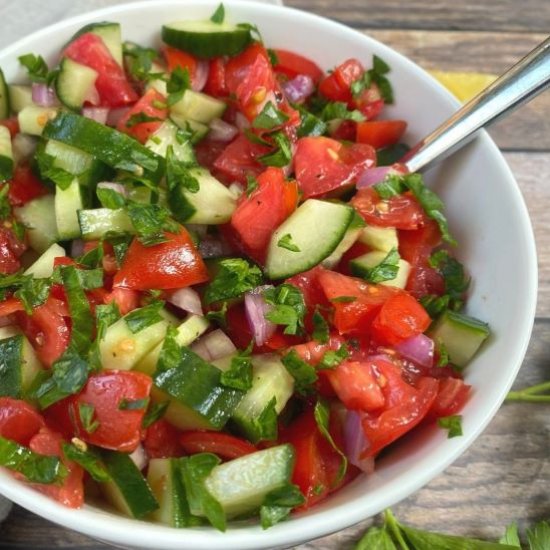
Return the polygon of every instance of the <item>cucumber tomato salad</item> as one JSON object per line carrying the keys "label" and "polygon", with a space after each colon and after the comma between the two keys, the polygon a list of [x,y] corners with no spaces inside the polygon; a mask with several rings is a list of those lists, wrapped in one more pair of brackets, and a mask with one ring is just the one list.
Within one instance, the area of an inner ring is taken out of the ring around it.
{"label": "cucumber tomato salad", "polygon": [[103,22],[86,26],[66,43],[49,67],[38,52],[20,56],[23,79],[8,84],[0,71],[0,465],[39,491],[68,506],[79,508],[87,498],[133,517],[183,528],[208,523],[223,531],[230,519],[259,517],[264,528],[320,502],[362,473],[372,474],[377,456],[418,425],[436,422],[451,436],[461,435],[460,412],[472,390],[462,379],[463,370],[488,334],[487,324],[461,313],[469,280],[452,251],[456,244],[448,228],[440,199],[396,162],[408,149],[401,141],[407,122],[384,119],[384,105],[394,102],[388,66],[382,59],[348,59],[326,72],[297,52],[267,48],[256,26],[228,21],[221,4],[208,21],[178,21],[162,26],[160,49],[123,41],[118,23]]}

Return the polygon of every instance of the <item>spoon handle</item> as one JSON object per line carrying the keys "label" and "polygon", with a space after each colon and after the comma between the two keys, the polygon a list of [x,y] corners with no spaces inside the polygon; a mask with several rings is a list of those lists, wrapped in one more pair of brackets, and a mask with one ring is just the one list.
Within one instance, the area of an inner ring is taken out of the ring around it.
{"label": "spoon handle", "polygon": [[530,100],[550,86],[550,36],[478,95],[466,104],[451,117],[416,145],[411,150],[402,160],[410,172],[417,172],[444,158],[472,139],[478,130],[494,122]]}

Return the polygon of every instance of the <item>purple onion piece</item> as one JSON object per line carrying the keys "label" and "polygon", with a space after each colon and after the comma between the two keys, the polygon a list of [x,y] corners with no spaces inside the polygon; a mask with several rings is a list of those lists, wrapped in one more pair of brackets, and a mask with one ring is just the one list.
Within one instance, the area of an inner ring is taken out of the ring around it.
{"label": "purple onion piece", "polygon": [[117,182],[101,182],[97,184],[97,188],[100,189],[109,189],[114,191],[120,194],[125,197],[129,196],[128,195],[128,191],[126,187],[122,184]]}
{"label": "purple onion piece", "polygon": [[350,463],[357,467],[367,474],[373,473],[374,469],[374,457],[361,458],[361,456],[370,445],[364,434],[361,422],[361,414],[356,411],[347,410],[344,426],[344,442],[346,455]]}
{"label": "purple onion piece", "polygon": [[293,103],[299,103],[303,101],[315,91],[315,84],[311,76],[299,74],[294,78],[282,84],[283,91],[288,100]]}
{"label": "purple onion piece", "polygon": [[191,350],[206,361],[212,361],[232,354],[236,352],[236,347],[228,336],[221,329],[216,329],[201,338],[191,346]]}
{"label": "purple onion piece", "polygon": [[82,256],[84,252],[84,241],[80,239],[74,239],[71,244],[71,249],[70,254],[72,258],[76,258]]}
{"label": "purple onion piece", "polygon": [[203,316],[202,304],[198,293],[193,289],[189,287],[179,289],[173,292],[167,300],[169,302],[175,306],[183,310],[196,315]]}
{"label": "purple onion piece", "polygon": [[271,287],[269,285],[258,287],[252,291],[245,294],[245,311],[247,319],[255,341],[258,346],[262,346],[274,333],[276,329],[276,325],[267,320],[264,316],[271,310],[271,306],[266,303],[262,295],[262,291]]}
{"label": "purple onion piece", "polygon": [[395,348],[401,356],[423,367],[430,368],[433,366],[434,354],[434,341],[424,334],[420,334],[402,342],[395,346]]}
{"label": "purple onion piece", "polygon": [[208,136],[212,140],[226,143],[232,141],[236,137],[239,132],[238,128],[220,119],[216,118],[211,121],[210,126],[210,130]]}
{"label": "purple onion piece", "polygon": [[41,83],[32,83],[32,101],[37,105],[43,107],[53,107],[59,105],[54,89],[49,87],[45,84]]}
{"label": "purple onion piece", "polygon": [[107,125],[112,127],[116,127],[118,123],[122,118],[122,117],[126,115],[130,109],[129,107],[122,107],[120,108],[110,109],[109,112],[106,123]]}
{"label": "purple onion piece", "polygon": [[82,115],[85,117],[105,125],[107,122],[109,114],[109,109],[102,107],[84,107],[82,110]]}
{"label": "purple onion piece", "polygon": [[197,64],[193,79],[191,85],[193,90],[199,92],[204,88],[208,79],[209,71],[209,62],[202,60],[197,63]]}

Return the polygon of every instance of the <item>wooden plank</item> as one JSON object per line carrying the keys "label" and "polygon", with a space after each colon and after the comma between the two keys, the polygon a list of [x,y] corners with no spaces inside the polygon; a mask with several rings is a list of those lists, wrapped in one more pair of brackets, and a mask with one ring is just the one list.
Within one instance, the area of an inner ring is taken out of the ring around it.
{"label": "wooden plank", "polygon": [[[421,529],[438,530],[453,534],[478,537],[495,540],[502,534],[505,524],[519,520],[521,528],[548,515],[547,489],[550,482],[550,464],[547,459],[548,445],[550,434],[550,417],[546,407],[529,404],[508,403],[504,405],[485,431],[462,457],[429,484],[395,507],[393,512],[404,522]],[[86,537],[54,525],[16,506],[10,518],[0,529],[0,550],[17,550],[70,548],[76,550],[104,550],[105,546]],[[547,367],[550,345],[550,322],[542,320],[536,322],[526,359],[514,387],[518,389],[548,379]],[[372,523],[370,519],[339,533],[299,546],[294,550],[351,550],[363,531]]]}
{"label": "wooden plank", "polygon": [[550,2],[542,0],[462,0],[452,3],[447,0],[385,0],[347,0],[343,2],[335,2],[331,0],[286,0],[286,4],[323,15],[340,21],[354,27],[385,28],[389,27],[410,29],[503,31],[536,32],[548,32],[550,19]]}

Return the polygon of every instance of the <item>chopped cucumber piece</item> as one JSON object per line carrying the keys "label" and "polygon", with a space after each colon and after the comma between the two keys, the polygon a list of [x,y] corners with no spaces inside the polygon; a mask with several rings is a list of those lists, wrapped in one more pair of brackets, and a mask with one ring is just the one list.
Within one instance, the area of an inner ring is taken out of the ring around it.
{"label": "chopped cucumber piece", "polygon": [[294,392],[294,379],[288,372],[277,355],[271,354],[253,356],[253,385],[233,413],[233,419],[245,436],[254,443],[264,439],[271,439],[275,437],[266,437],[266,433],[270,433],[276,437],[277,429],[277,422],[273,417],[273,425],[265,426],[261,419],[262,414],[275,398],[274,409],[278,416]]}
{"label": "chopped cucumber piece", "polygon": [[42,107],[35,105],[31,105],[22,109],[18,114],[18,121],[21,132],[27,134],[41,136],[48,122],[56,118],[58,111],[57,109],[48,107]]}
{"label": "chopped cucumber piece", "polygon": [[198,21],[178,21],[163,26],[161,33],[162,40],[169,45],[202,58],[212,58],[220,56],[234,56],[244,50],[253,40],[249,29],[226,23],[215,23],[209,20],[200,20]]}
{"label": "chopped cucumber piece", "polygon": [[[196,315],[191,315],[177,327],[177,333],[175,340],[179,346],[188,346],[198,338],[209,328],[210,324],[206,318]],[[135,370],[140,371],[152,376],[155,370],[162,347],[162,341],[154,348],[136,365]]]}
{"label": "chopped cucumber piece", "polygon": [[342,240],[333,253],[322,262],[323,266],[330,269],[334,267],[339,263],[343,256],[353,245],[357,240],[362,230],[365,226],[365,223],[361,217],[354,211],[354,216]]}
{"label": "chopped cucumber piece", "polygon": [[227,223],[235,210],[237,201],[235,196],[226,186],[221,183],[204,168],[197,167],[189,169],[190,175],[198,180],[199,186],[198,192],[193,193],[181,184],[169,192],[169,199],[172,211],[176,219],[181,222],[200,224],[217,225]]}
{"label": "chopped cucumber piece", "polygon": [[67,188],[63,189],[56,187],[55,200],[55,216],[57,225],[59,240],[70,240],[80,237],[81,232],[78,213],[83,209],[83,202],[79,180],[76,177]]}
{"label": "chopped cucumber piece", "polygon": [[9,117],[10,111],[10,97],[8,87],[3,73],[0,68],[0,120],[4,119]]}
{"label": "chopped cucumber piece", "polygon": [[457,366],[462,367],[466,366],[490,333],[488,324],[467,315],[447,310],[433,324],[428,333],[431,338],[437,343],[443,344],[449,355],[450,361]]}
{"label": "chopped cucumber piece", "polygon": [[20,207],[14,209],[15,218],[20,222],[26,226],[30,246],[37,252],[41,254],[47,250],[50,246],[58,240],[58,235],[56,221],[53,213],[55,210],[55,199],[53,195],[46,195],[31,201]]}
{"label": "chopped cucumber piece", "polygon": [[362,231],[358,237],[358,241],[371,247],[376,250],[387,252],[393,249],[398,249],[398,238],[396,229],[392,227],[379,227],[371,225],[367,225]]}
{"label": "chopped cucumber piece", "polygon": [[158,509],[159,505],[149,485],[128,454],[112,451],[102,451],[102,460],[112,480],[102,484],[101,487],[106,497],[115,508],[127,516],[135,518],[141,518]]}
{"label": "chopped cucumber piece", "polygon": [[151,66],[150,74],[162,75],[162,77],[152,79],[147,82],[146,87],[147,91],[148,89],[153,88],[162,95],[166,97],[168,96],[167,85],[167,81],[163,79],[168,76],[165,72],[165,68],[157,63],[153,62]]}
{"label": "chopped cucumber piece", "polygon": [[198,143],[201,140],[208,134],[209,130],[209,126],[203,123],[192,120],[185,117],[181,115],[176,113],[171,113],[170,118],[174,124],[175,124],[181,129],[187,132],[191,133],[191,143],[194,144]]}
{"label": "chopped cucumber piece", "polygon": [[[376,251],[369,252],[359,257],[354,259],[350,262],[350,266],[352,274],[359,277],[366,277],[372,269],[379,265],[387,257],[388,253],[383,251],[375,250]],[[399,258],[398,265],[398,270],[395,278],[390,280],[383,281],[378,284],[396,287],[403,289],[406,287],[407,282],[411,269],[410,264],[405,260]]]}
{"label": "chopped cucumber piece", "polygon": [[55,158],[54,166],[62,169],[73,175],[78,176],[91,169],[94,161],[93,156],[86,153],[76,148],[52,139],[46,142],[44,152]]}
{"label": "chopped cucumber piece", "polygon": [[68,58],[64,58],[61,62],[60,67],[60,71],[57,77],[55,85],[56,93],[60,101],[68,108],[75,111],[79,111],[90,96],[90,90],[94,85],[97,78],[98,74],[95,70],[85,65],[80,64]]}
{"label": "chopped cucumber piece", "polygon": [[266,496],[271,492],[287,485],[290,481],[294,465],[294,451],[291,445],[285,444],[258,451],[216,466],[205,480],[205,487],[221,505],[228,519],[255,511],[262,505]]}
{"label": "chopped cucumber piece", "polygon": [[9,93],[11,110],[16,113],[18,113],[26,107],[30,106],[34,104],[32,100],[32,90],[31,86],[21,85],[13,85],[13,84],[9,86]]}
{"label": "chopped cucumber piece", "polygon": [[85,26],[76,33],[71,40],[71,42],[81,35],[88,33],[94,34],[102,39],[105,45],[113,57],[121,67],[123,64],[123,55],[121,35],[121,28],[119,23],[109,22],[99,22],[97,23],[92,23]]}
{"label": "chopped cucumber piece", "polygon": [[[293,275],[309,270],[331,255],[341,242],[354,216],[354,209],[346,205],[313,199],[307,199],[273,234],[269,245],[265,271],[269,278],[274,280],[287,278]],[[278,243],[289,234],[291,242],[300,250],[296,251],[281,247]]]}
{"label": "chopped cucumber piece", "polygon": [[54,269],[54,262],[55,258],[66,256],[66,252],[61,246],[56,243],[54,243],[25,271],[24,275],[31,275],[35,278],[48,278],[52,276]]}
{"label": "chopped cucumber piece", "polygon": [[9,397],[20,399],[24,397],[39,373],[43,370],[42,366],[33,348],[27,338],[16,327],[0,327],[0,397]]}
{"label": "chopped cucumber piece", "polygon": [[135,229],[125,209],[116,209],[99,208],[88,210],[79,210],[78,217],[81,235],[84,240],[94,240],[101,239],[106,233],[121,234],[135,234]]}
{"label": "chopped cucumber piece", "polygon": [[221,118],[226,108],[226,103],[222,101],[205,94],[188,89],[184,93],[181,99],[170,107],[171,113],[183,118],[205,124],[209,124],[214,118]]}
{"label": "chopped cucumber piece", "polygon": [[7,181],[12,179],[14,166],[12,146],[10,131],[4,126],[0,126],[0,183]]}
{"label": "chopped cucumber piece", "polygon": [[190,142],[186,141],[182,142],[178,139],[177,133],[179,129],[172,121],[166,119],[162,124],[151,136],[147,141],[145,146],[158,155],[164,157],[166,157],[168,147],[172,147],[173,152],[176,159],[182,162],[189,163],[194,163],[196,159]]}

